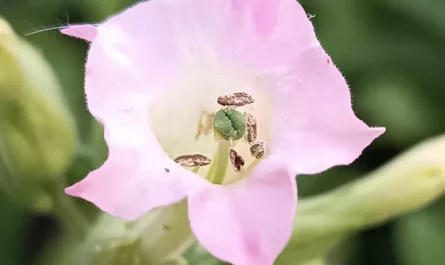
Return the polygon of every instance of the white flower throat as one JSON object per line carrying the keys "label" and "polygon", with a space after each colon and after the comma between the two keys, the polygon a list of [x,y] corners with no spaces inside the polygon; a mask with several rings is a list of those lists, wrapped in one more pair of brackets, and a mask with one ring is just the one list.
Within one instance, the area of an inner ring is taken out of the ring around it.
{"label": "white flower throat", "polygon": [[[276,85],[276,80],[267,73],[241,65],[236,62],[223,60],[209,52],[203,50],[198,53],[191,54],[190,58],[181,60],[180,71],[165,79],[166,83],[162,83],[163,88],[152,100],[149,107],[149,117],[150,127],[160,145],[168,156],[173,160],[185,155],[202,155],[201,162],[208,161],[209,164],[197,167],[186,167],[192,170],[202,177],[212,181],[213,170],[225,171],[223,184],[231,183],[247,176],[253,166],[258,163],[261,152],[252,157],[250,150],[251,144],[256,140],[263,140],[265,149],[262,159],[267,155],[271,146],[271,136],[273,132],[273,98]],[[238,139],[226,140],[215,133],[214,123],[216,114],[223,115],[230,123],[229,113],[221,113],[222,110],[233,111],[242,115],[245,120],[245,130],[242,138]],[[241,158],[245,161],[239,171],[235,171],[230,159],[230,149],[234,149],[238,156],[232,151],[232,158],[236,164],[241,164]],[[253,148],[262,144],[258,143]]]}

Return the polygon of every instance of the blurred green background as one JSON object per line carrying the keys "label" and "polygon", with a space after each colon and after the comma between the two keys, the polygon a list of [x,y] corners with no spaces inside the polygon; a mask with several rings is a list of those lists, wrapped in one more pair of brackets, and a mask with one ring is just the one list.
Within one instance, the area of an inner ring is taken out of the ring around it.
{"label": "blurred green background", "polygon": [[[350,84],[353,96],[353,105],[357,115],[371,125],[387,127],[387,133],[380,138],[350,167],[337,168],[316,176],[299,178],[299,195],[305,197],[337,187],[376,168],[413,145],[429,137],[445,133],[445,103],[445,29],[445,0],[300,0],[307,12],[312,15],[318,37]],[[97,125],[86,110],[83,89],[83,75],[87,44],[81,41],[75,41],[54,30],[27,36],[26,34],[50,27],[79,23],[95,23],[137,2],[130,0],[0,0],[0,15],[10,22],[17,33],[38,48],[54,68],[61,84],[70,109],[75,116],[81,142],[91,144],[91,138],[101,138],[100,131],[94,135]],[[445,265],[445,200],[441,199],[432,205],[371,230],[364,231],[350,239],[332,253],[333,264],[356,265]],[[47,215],[32,214],[16,205],[0,193],[0,265],[23,265],[33,264],[34,259],[60,230],[57,220]],[[83,161],[82,156],[78,156],[69,171],[73,182],[82,177],[91,169],[97,166],[104,157],[105,150],[93,164]]]}

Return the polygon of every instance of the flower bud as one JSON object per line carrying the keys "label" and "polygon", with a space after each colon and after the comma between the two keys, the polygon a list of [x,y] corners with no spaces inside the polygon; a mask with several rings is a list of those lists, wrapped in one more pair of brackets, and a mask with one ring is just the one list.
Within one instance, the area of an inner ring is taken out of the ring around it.
{"label": "flower bud", "polygon": [[88,244],[93,251],[91,255],[96,264],[145,264],[182,265],[185,261],[180,257],[190,245],[195,242],[189,223],[187,213],[187,205],[185,200],[173,205],[157,209],[147,214],[142,218],[134,222],[127,222],[105,214],[99,220],[90,235],[88,240]]}
{"label": "flower bud", "polygon": [[0,18],[0,70],[0,119],[0,145],[3,159],[10,171],[17,176],[36,179],[59,175],[70,163],[74,153],[76,137],[73,121],[62,98],[59,85],[53,72],[43,57],[29,44],[17,36],[5,21]]}
{"label": "flower bud", "polygon": [[420,144],[364,178],[346,185],[326,194],[306,199],[300,201],[295,221],[293,234],[289,243],[275,264],[289,264],[291,260],[296,264],[322,256],[342,239],[352,233],[373,226],[378,225],[396,217],[426,205],[443,195],[445,190],[445,136],[441,136]]}

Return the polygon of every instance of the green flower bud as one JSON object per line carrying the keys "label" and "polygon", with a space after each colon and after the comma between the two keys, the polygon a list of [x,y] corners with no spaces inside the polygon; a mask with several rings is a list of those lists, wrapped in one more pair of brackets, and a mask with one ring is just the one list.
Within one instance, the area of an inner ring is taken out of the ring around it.
{"label": "green flower bud", "polygon": [[51,176],[58,176],[69,164],[74,154],[76,136],[73,121],[63,101],[59,85],[53,72],[43,57],[29,44],[15,35],[7,23],[0,18],[0,70],[0,121],[0,146],[3,160],[11,172],[20,177],[39,178]]}
{"label": "green flower bud", "polygon": [[231,108],[220,109],[215,115],[214,120],[214,130],[218,135],[226,140],[237,140],[242,138],[246,132],[246,120],[243,114]]}
{"label": "green flower bud", "polygon": [[139,250],[142,255],[142,259],[152,264],[160,264],[178,262],[178,258],[183,254],[186,249],[192,245],[196,241],[191,230],[188,217],[187,202],[185,199],[180,202],[160,209],[158,213],[154,212],[152,217],[148,216],[144,218],[151,218],[150,225],[148,225],[144,228],[139,245]]}
{"label": "green flower bud", "polygon": [[288,264],[291,260],[295,264],[319,257],[324,254],[343,239],[353,233],[366,228],[378,225],[385,222],[431,203],[445,193],[445,136],[441,136],[418,145],[381,168],[371,173],[366,177],[322,195],[311,198],[300,200],[292,237],[289,243],[278,259],[276,264]]}
{"label": "green flower bud", "polygon": [[187,209],[187,202],[184,200],[176,204],[158,209],[148,213],[142,218],[134,222],[126,222],[120,219],[115,218],[105,214],[99,220],[89,235],[87,244],[89,249],[94,249],[89,255],[98,265],[144,264],[175,265],[185,265],[184,260],[180,257],[186,249],[195,242],[188,220]]}
{"label": "green flower bud", "polygon": [[187,265],[189,264],[187,260],[186,259],[182,257],[179,257],[175,259],[162,264],[163,265]]}

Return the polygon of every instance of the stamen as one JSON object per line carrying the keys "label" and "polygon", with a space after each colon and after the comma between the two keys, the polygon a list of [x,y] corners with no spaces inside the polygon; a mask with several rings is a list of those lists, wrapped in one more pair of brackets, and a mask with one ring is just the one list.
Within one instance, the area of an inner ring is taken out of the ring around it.
{"label": "stamen", "polygon": [[247,129],[246,140],[250,143],[251,143],[256,140],[257,136],[257,122],[254,116],[250,114],[245,112],[244,115],[246,119]]}
{"label": "stamen", "polygon": [[187,167],[195,167],[206,166],[210,164],[211,162],[211,160],[205,156],[203,155],[198,154],[195,154],[191,155],[184,155],[177,157],[174,161],[182,166]]}
{"label": "stamen", "polygon": [[200,117],[200,121],[199,121],[197,134],[195,136],[195,140],[198,140],[201,135],[207,135],[211,133],[213,128],[213,122],[215,114],[214,113],[202,112]]}
{"label": "stamen", "polygon": [[264,141],[256,141],[251,144],[250,149],[251,154],[257,159],[261,159],[264,155],[265,151],[265,145]]}
{"label": "stamen", "polygon": [[223,183],[226,176],[227,167],[229,162],[229,155],[230,145],[228,141],[218,141],[218,149],[215,157],[213,162],[208,171],[206,179],[215,184],[221,184]]}
{"label": "stamen", "polygon": [[218,97],[217,102],[219,104],[223,106],[227,106],[240,107],[249,104],[253,103],[255,101],[253,97],[250,95],[244,92],[237,92],[239,93],[234,93],[231,95],[226,95]]}
{"label": "stamen", "polygon": [[244,166],[245,162],[243,158],[233,149],[230,149],[229,156],[233,167],[236,172],[240,171],[243,166]]}

